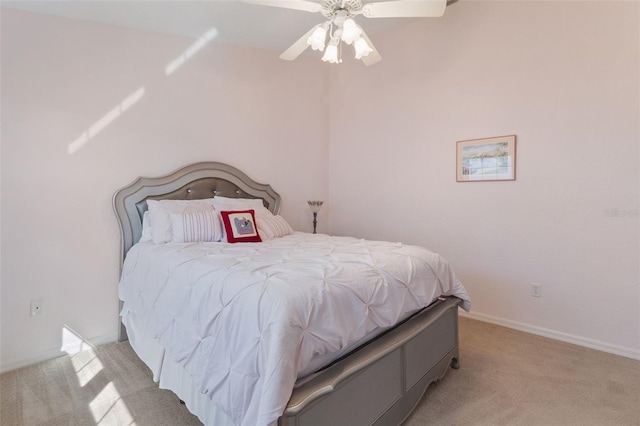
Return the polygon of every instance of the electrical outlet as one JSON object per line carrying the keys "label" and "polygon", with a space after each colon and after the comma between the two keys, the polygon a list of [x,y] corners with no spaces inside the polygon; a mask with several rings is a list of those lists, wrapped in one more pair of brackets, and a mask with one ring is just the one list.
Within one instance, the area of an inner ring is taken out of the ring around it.
{"label": "electrical outlet", "polygon": [[533,283],[535,284],[531,284],[531,296],[540,298],[541,296],[542,298],[542,285]]}
{"label": "electrical outlet", "polygon": [[30,316],[34,316],[39,315],[42,313],[43,305],[43,299],[32,299],[30,305]]}

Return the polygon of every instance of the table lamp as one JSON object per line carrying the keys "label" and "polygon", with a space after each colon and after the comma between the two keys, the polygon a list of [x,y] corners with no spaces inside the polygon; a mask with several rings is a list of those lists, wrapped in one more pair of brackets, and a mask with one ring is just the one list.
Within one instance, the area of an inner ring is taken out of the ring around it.
{"label": "table lamp", "polygon": [[313,213],[313,234],[316,234],[317,218],[317,214],[320,210],[323,204],[323,201],[308,201],[309,206],[311,210]]}

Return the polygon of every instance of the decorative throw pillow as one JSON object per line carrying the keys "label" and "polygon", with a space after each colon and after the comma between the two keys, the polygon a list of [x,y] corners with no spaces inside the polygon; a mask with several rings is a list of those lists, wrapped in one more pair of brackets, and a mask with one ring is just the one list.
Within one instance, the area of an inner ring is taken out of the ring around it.
{"label": "decorative throw pillow", "polygon": [[170,214],[175,213],[179,213],[212,210],[212,199],[202,199],[200,200],[147,200],[147,204],[149,213],[149,217],[151,225],[151,233],[152,239],[155,244],[161,244],[173,241]]}
{"label": "decorative throw pillow", "polygon": [[214,242],[221,241],[222,237],[222,227],[220,215],[211,205],[208,210],[198,211],[186,211],[182,213],[170,213],[172,233],[172,238],[171,242],[181,243],[196,242]]}
{"label": "decorative throw pillow", "polygon": [[222,211],[220,212],[226,233],[226,238],[229,243],[246,242],[261,242],[262,240],[259,234],[255,219],[254,210],[240,210],[236,211]]}
{"label": "decorative throw pillow", "polygon": [[263,240],[267,240],[291,234],[294,232],[290,225],[286,221],[282,216],[269,214],[267,215],[256,212],[256,216],[258,228],[259,231]]}

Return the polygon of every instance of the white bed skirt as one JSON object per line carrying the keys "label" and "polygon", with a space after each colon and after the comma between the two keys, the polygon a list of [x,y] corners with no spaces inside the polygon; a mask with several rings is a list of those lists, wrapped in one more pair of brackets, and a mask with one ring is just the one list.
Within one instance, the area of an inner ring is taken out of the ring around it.
{"label": "white bed skirt", "polygon": [[217,408],[206,395],[202,394],[186,372],[179,364],[164,356],[166,351],[159,342],[135,324],[135,321],[131,321],[131,315],[122,318],[126,327],[130,345],[142,361],[151,369],[154,381],[158,383],[160,388],[170,390],[176,394],[179,399],[183,401],[191,413],[195,415],[206,425],[232,426],[233,422],[223,411]]}

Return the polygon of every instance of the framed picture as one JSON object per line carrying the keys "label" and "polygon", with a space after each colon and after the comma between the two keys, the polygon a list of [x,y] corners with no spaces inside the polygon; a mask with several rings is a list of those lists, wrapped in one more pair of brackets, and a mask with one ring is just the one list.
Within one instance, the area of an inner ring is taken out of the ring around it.
{"label": "framed picture", "polygon": [[516,150],[516,135],[503,136],[480,139],[457,141],[456,181],[461,182],[515,180]]}

